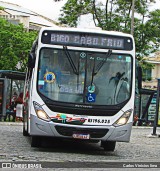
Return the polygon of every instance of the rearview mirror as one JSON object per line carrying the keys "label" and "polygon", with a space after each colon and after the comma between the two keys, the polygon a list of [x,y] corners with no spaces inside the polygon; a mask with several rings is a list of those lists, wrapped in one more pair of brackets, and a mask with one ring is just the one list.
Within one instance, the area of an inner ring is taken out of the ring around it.
{"label": "rearview mirror", "polygon": [[35,55],[33,53],[29,53],[28,60],[28,68],[34,68],[35,66]]}

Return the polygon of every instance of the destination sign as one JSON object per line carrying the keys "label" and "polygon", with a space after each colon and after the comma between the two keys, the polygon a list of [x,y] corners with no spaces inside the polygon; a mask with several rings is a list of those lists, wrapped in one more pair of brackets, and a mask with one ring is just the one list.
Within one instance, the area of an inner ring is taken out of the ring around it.
{"label": "destination sign", "polygon": [[102,34],[86,33],[82,33],[76,32],[78,33],[73,32],[69,32],[51,31],[44,31],[42,35],[42,43],[47,44],[61,45],[68,46],[73,46],[95,48],[100,48],[107,49],[105,48],[113,49],[117,49],[124,50],[122,49],[128,50],[132,50],[133,46],[132,43],[132,39],[130,38],[119,36],[114,36]]}

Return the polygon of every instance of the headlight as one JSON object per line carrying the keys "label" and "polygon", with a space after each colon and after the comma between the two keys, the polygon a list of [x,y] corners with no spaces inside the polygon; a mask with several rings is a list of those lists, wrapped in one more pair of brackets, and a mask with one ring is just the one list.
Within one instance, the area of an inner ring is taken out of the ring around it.
{"label": "headlight", "polygon": [[33,102],[33,103],[35,110],[36,113],[38,117],[39,118],[46,121],[50,121],[51,120],[44,110],[43,109],[41,105],[36,102]]}
{"label": "headlight", "polygon": [[112,125],[117,126],[125,125],[128,121],[132,113],[132,109],[129,110],[125,112],[124,113],[124,114]]}

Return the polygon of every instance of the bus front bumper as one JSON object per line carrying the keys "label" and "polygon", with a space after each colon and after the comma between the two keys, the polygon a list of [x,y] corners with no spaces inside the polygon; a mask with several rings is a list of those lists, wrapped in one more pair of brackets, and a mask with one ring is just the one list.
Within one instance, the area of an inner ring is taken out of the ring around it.
{"label": "bus front bumper", "polygon": [[129,123],[125,125],[116,127],[112,126],[94,126],[78,125],[60,124],[52,122],[53,121],[48,122],[44,121],[33,115],[31,115],[30,129],[29,134],[32,136],[46,136],[64,138],[73,138],[73,136],[71,136],[75,133],[84,134],[90,134],[90,140],[94,140],[111,141],[125,142],[129,142],[131,133],[132,123]]}

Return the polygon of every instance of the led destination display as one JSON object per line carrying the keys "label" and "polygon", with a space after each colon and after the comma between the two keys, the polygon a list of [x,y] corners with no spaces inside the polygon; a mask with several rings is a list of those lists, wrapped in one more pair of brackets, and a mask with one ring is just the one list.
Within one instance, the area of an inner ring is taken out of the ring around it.
{"label": "led destination display", "polygon": [[126,37],[118,36],[112,35],[114,36],[102,34],[85,33],[81,33],[77,32],[78,33],[72,32],[58,32],[44,31],[42,35],[42,43],[49,44],[61,45],[70,46],[76,46],[80,47],[80,46],[84,47],[97,48],[104,48],[102,49],[108,48],[113,49],[117,49],[124,50],[122,49],[128,50],[132,50],[132,41],[131,39]]}
{"label": "led destination display", "polygon": [[111,47],[120,48],[124,48],[124,41],[123,39],[109,38],[102,37],[90,36],[84,36],[74,35],[58,34],[51,34],[51,43],[65,43],[69,44],[71,43],[77,45],[94,46]]}

